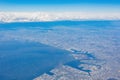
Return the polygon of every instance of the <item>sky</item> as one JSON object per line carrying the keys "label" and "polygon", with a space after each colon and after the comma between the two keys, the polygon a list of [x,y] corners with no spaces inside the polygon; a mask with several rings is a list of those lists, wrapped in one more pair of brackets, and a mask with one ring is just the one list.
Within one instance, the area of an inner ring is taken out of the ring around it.
{"label": "sky", "polygon": [[0,0],[0,11],[24,11],[22,12],[27,11],[33,11],[31,12],[38,11],[59,11],[57,12],[61,11],[65,12],[64,11],[70,12],[69,11],[73,12],[71,11],[90,12],[100,12],[98,11],[102,12],[100,11],[106,12],[104,11],[109,12],[116,12],[116,13],[120,12],[120,0]]}
{"label": "sky", "polygon": [[[120,19],[120,0],[0,0],[0,21],[8,21],[6,22],[13,21],[17,21],[15,20],[20,19],[22,21],[28,21],[32,19],[37,17],[38,21],[46,19],[45,20],[68,19]],[[36,12],[48,12],[43,14],[41,14]],[[16,13],[11,13],[11,12],[15,12]],[[52,11],[52,15],[51,13]],[[22,12],[24,13],[21,13]],[[30,12],[32,13],[29,13]]]}
{"label": "sky", "polygon": [[81,4],[86,3],[86,4],[90,3],[94,4],[92,3],[99,4],[120,4],[120,0],[0,0],[0,3],[7,4],[13,4],[24,5],[22,4],[28,5],[28,4],[32,5],[36,4],[34,5],[39,4],[40,5],[41,4],[45,4],[49,5],[54,4]]}

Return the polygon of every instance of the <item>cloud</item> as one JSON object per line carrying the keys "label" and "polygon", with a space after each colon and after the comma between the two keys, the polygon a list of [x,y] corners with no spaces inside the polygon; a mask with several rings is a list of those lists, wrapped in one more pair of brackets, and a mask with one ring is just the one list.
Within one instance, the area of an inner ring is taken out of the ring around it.
{"label": "cloud", "polygon": [[106,13],[92,13],[88,12],[90,13],[76,12],[0,12],[0,22],[30,22],[45,21],[49,21],[64,20],[119,20],[120,18],[120,14],[114,13],[108,13],[110,14]]}

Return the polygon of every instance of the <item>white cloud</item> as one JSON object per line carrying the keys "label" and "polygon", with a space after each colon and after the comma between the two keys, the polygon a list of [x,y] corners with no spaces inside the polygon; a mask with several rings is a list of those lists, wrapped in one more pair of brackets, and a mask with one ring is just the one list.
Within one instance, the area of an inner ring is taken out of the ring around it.
{"label": "white cloud", "polygon": [[0,12],[0,22],[27,22],[34,21],[32,22],[37,21],[48,21],[63,20],[91,20],[96,19],[94,20],[99,20],[103,19],[101,20],[107,20],[105,19],[110,20],[116,20],[120,19],[120,14],[118,13],[119,14],[115,13],[108,13],[110,14],[106,13],[92,13],[88,12],[90,13],[84,12]]}

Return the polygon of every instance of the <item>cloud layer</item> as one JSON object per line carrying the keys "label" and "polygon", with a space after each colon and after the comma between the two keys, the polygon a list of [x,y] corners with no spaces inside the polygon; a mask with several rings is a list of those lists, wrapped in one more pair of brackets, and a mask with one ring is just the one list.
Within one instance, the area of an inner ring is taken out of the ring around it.
{"label": "cloud layer", "polygon": [[0,22],[32,22],[45,21],[49,21],[64,20],[119,20],[120,18],[120,14],[118,13],[119,14],[113,13],[108,13],[110,14],[106,13],[90,13],[74,12],[0,12]]}

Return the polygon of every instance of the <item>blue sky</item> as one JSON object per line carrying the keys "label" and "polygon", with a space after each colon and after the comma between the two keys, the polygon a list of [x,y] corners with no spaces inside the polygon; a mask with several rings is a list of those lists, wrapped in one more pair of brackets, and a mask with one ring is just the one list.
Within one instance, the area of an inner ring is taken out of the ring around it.
{"label": "blue sky", "polygon": [[107,10],[109,12],[120,12],[120,0],[0,0],[0,11],[103,11],[103,12]]}
{"label": "blue sky", "polygon": [[25,5],[29,4],[33,5],[34,4],[49,4],[47,5],[54,4],[79,4],[88,3],[86,4],[90,3],[94,4],[92,3],[99,4],[120,4],[120,0],[0,0],[0,3],[7,4],[16,4],[20,5],[27,4]]}

